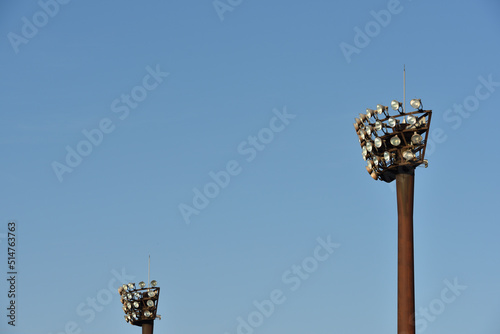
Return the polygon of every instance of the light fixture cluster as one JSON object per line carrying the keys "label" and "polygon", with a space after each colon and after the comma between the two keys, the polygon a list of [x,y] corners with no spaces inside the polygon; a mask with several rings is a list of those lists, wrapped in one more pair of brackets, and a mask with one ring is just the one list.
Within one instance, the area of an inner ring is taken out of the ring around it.
{"label": "light fixture cluster", "polygon": [[153,279],[150,283],[150,287],[146,287],[146,283],[142,281],[138,283],[138,287],[133,283],[123,284],[118,290],[121,297],[122,308],[125,313],[125,320],[133,325],[141,326],[144,321],[149,321],[154,320],[157,316],[156,314],[160,289],[157,285],[157,281]]}
{"label": "light fixture cluster", "polygon": [[427,162],[424,158],[432,111],[422,109],[421,99],[411,99],[410,104],[417,111],[405,112],[402,103],[396,100],[391,101],[391,108],[399,113],[391,116],[388,111],[389,107],[379,104],[376,109],[366,109],[366,113],[360,113],[354,124],[355,129],[361,146],[363,159],[367,162],[366,169],[373,179],[389,182],[393,181],[400,168],[406,169],[416,167],[423,163],[427,168]]}

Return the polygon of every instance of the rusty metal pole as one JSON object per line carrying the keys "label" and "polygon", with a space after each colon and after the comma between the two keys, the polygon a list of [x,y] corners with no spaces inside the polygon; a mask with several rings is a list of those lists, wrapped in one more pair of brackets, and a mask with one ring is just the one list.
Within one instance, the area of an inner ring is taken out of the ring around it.
{"label": "rusty metal pole", "polygon": [[413,211],[414,189],[414,169],[411,168],[404,171],[400,171],[396,176],[397,199],[398,219],[398,326],[398,334],[415,334],[415,303],[414,280],[414,257],[413,234]]}
{"label": "rusty metal pole", "polygon": [[147,320],[142,322],[142,334],[153,334],[153,329],[154,321],[152,320]]}

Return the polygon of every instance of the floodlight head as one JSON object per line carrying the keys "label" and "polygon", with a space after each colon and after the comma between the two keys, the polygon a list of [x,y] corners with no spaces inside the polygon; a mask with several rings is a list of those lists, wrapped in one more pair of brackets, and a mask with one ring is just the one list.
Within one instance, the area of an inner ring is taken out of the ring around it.
{"label": "floodlight head", "polygon": [[402,103],[396,100],[393,100],[391,103],[391,108],[396,111],[398,111],[400,108],[402,104]]}
{"label": "floodlight head", "polygon": [[374,110],[367,108],[366,111],[366,117],[369,118],[370,118],[375,114]]}
{"label": "floodlight head", "polygon": [[151,284],[152,287],[156,287],[157,285],[157,281],[156,280],[152,280],[150,284]]}
{"label": "floodlight head", "polygon": [[366,125],[365,130],[368,136],[370,136],[372,132],[372,130],[371,126],[367,126]]}
{"label": "floodlight head", "polygon": [[417,145],[421,144],[423,139],[422,136],[415,132],[413,136],[412,134],[411,140],[412,144]]}
{"label": "floodlight head", "polygon": [[383,127],[383,123],[380,121],[376,121],[374,127],[376,131],[381,131]]}
{"label": "floodlight head", "polygon": [[360,121],[363,122],[366,118],[366,114],[364,114],[360,113],[359,116]]}
{"label": "floodlight head", "polygon": [[144,288],[146,285],[144,281],[140,281],[142,282],[138,282],[140,283],[138,284],[140,288]]}
{"label": "floodlight head", "polygon": [[376,172],[373,172],[370,174],[373,179],[376,180],[378,179],[378,176]]}
{"label": "floodlight head", "polygon": [[412,99],[410,102],[410,104],[414,109],[421,110],[422,105],[421,104],[421,99]]}
{"label": "floodlight head", "polygon": [[366,144],[366,150],[367,148],[368,152],[372,152],[373,148],[373,146],[371,142],[369,140]]}
{"label": "floodlight head", "polygon": [[135,287],[135,283],[128,283],[128,285],[127,285],[129,290],[133,290]]}
{"label": "floodlight head", "polygon": [[390,117],[387,122],[388,126],[392,128],[394,128],[397,124],[397,120],[395,118],[391,117]]}
{"label": "floodlight head", "polygon": [[390,140],[391,145],[396,146],[400,145],[401,141],[399,137],[396,135],[397,136],[393,136]]}
{"label": "floodlight head", "polygon": [[155,291],[148,291],[148,297],[152,297],[151,298],[155,296],[156,295]]}
{"label": "floodlight head", "polygon": [[375,146],[376,148],[380,148],[382,146],[383,142],[381,138],[377,137],[374,141]]}
{"label": "floodlight head", "polygon": [[391,158],[391,154],[390,153],[386,151],[385,153],[384,151],[384,159],[386,162],[390,162]]}
{"label": "floodlight head", "polygon": [[378,114],[382,114],[387,108],[387,107],[380,104],[379,105],[378,103],[377,108],[376,110]]}
{"label": "floodlight head", "polygon": [[152,316],[152,313],[149,311],[145,311],[144,314],[144,316],[148,318]]}
{"label": "floodlight head", "polygon": [[413,125],[417,122],[417,118],[413,115],[409,115],[408,114],[407,119],[408,124]]}
{"label": "floodlight head", "polygon": [[403,158],[408,161],[413,159],[415,157],[414,153],[410,150],[405,150],[403,153]]}
{"label": "floodlight head", "polygon": [[148,307],[153,307],[154,305],[154,301],[152,300],[148,300],[146,304],[147,304]]}

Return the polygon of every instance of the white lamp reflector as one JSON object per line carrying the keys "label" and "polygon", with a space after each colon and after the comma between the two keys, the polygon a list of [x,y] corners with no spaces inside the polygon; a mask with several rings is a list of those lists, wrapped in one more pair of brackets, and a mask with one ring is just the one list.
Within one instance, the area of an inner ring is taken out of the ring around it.
{"label": "white lamp reflector", "polygon": [[390,140],[391,145],[396,146],[400,145],[401,141],[399,137],[397,135],[393,137]]}
{"label": "white lamp reflector", "polygon": [[421,135],[420,135],[415,132],[413,136],[411,138],[411,142],[415,145],[421,144],[423,139]]}
{"label": "white lamp reflector", "polygon": [[403,157],[404,159],[410,161],[408,160],[412,160],[415,156],[413,152],[410,151],[412,150],[407,150],[403,152]]}
{"label": "white lamp reflector", "polygon": [[419,99],[412,99],[410,102],[410,104],[413,108],[418,109],[422,108],[421,107],[421,100]]}
{"label": "white lamp reflector", "polygon": [[395,118],[392,117],[388,119],[387,123],[389,127],[394,128],[396,126],[397,122]]}
{"label": "white lamp reflector", "polygon": [[399,110],[399,109],[401,105],[401,103],[399,101],[395,100],[394,99],[391,103],[391,108],[396,111]]}

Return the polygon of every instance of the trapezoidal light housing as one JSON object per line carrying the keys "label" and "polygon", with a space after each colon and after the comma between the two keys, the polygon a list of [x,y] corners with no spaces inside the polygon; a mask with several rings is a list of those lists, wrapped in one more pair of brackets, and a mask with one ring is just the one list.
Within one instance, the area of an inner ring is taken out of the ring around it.
{"label": "trapezoidal light housing", "polygon": [[378,104],[375,110],[366,109],[366,114],[360,114],[354,126],[362,152],[363,160],[367,162],[366,171],[376,180],[380,180],[389,183],[395,180],[398,174],[411,172],[416,167],[420,165],[427,165],[425,158],[425,153],[428,140],[432,110],[423,110],[421,99],[411,99],[410,104],[414,111],[407,111],[404,104],[397,100],[390,101],[391,109],[399,112],[391,116],[388,111],[388,107],[382,104]]}

